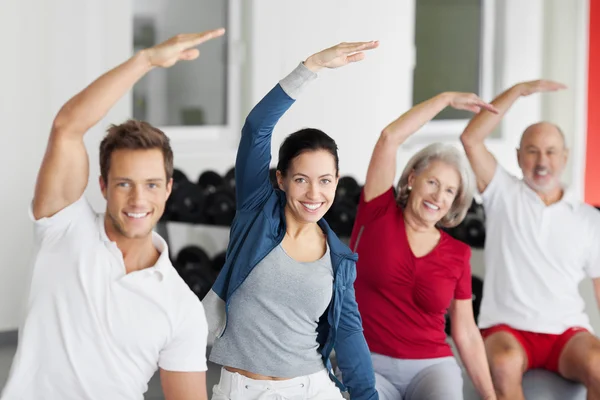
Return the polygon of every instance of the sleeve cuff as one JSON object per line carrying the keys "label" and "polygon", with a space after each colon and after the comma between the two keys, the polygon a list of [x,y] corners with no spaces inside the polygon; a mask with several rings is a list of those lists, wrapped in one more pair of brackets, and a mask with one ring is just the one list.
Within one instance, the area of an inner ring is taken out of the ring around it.
{"label": "sleeve cuff", "polygon": [[302,61],[294,70],[279,82],[282,88],[290,98],[294,99],[298,98],[302,91],[309,83],[317,78],[317,74],[313,72],[306,67]]}

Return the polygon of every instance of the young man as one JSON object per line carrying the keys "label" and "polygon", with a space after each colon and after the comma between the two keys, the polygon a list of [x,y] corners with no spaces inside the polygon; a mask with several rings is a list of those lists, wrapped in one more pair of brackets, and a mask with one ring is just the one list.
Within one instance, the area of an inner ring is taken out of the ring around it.
{"label": "young man", "polygon": [[110,128],[100,147],[101,178],[100,186],[107,203],[106,214],[96,214],[83,196],[88,180],[88,161],[83,137],[138,80],[155,67],[170,67],[180,60],[194,60],[199,54],[196,46],[225,32],[220,29],[203,33],[180,35],[139,53],[99,78],[65,104],[54,120],[46,153],[39,172],[30,214],[34,221],[36,251],[33,265],[31,286],[26,305],[27,313],[21,327],[17,353],[1,399],[142,399],[148,383],[158,366],[165,395],[168,400],[207,399],[205,378],[207,326],[201,302],[190,290],[171,265],[165,241],[152,230],[161,216],[172,187],[173,157],[168,138],[159,130],[143,122],[131,121]]}
{"label": "young man", "polygon": [[482,195],[487,219],[485,251],[486,276],[482,303],[479,318],[498,399],[523,400],[524,396],[521,383],[523,374],[527,369],[540,368],[552,371],[566,378],[584,383],[588,391],[588,399],[600,399],[600,340],[594,335],[577,286],[586,275],[593,279],[597,298],[600,305],[600,212],[579,201],[559,182],[568,157],[564,136],[558,127],[546,122],[535,123],[524,131],[516,154],[524,179],[517,179],[500,166],[484,144],[485,138],[493,131],[507,111],[518,98],[539,92],[553,91],[565,88],[561,84],[543,80],[517,84],[498,96],[492,103],[499,111],[497,115],[484,110],[473,119],[460,137],[476,176],[478,188]]}

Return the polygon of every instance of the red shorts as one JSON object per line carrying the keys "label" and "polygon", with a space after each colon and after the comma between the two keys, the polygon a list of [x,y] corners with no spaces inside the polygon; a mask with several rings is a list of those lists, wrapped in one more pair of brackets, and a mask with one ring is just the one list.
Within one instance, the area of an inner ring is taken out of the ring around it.
{"label": "red shorts", "polygon": [[574,335],[580,332],[587,332],[587,329],[580,327],[572,327],[560,334],[548,334],[517,330],[507,325],[501,324],[480,330],[484,339],[494,333],[503,331],[511,334],[519,341],[527,356],[528,360],[528,369],[542,368],[553,372],[558,373],[559,358],[565,345]]}

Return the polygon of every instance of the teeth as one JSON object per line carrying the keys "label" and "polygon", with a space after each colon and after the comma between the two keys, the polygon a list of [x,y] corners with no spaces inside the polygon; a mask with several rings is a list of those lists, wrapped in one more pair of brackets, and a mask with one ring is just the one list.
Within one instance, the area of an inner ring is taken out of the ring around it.
{"label": "teeth", "polygon": [[548,170],[544,169],[540,169],[535,171],[537,175],[544,176],[548,174]]}
{"label": "teeth", "polygon": [[148,214],[146,213],[127,213],[128,216],[134,218],[142,218],[146,216]]}
{"label": "teeth", "polygon": [[322,204],[323,203],[314,204],[302,203],[305,207],[311,210],[315,210],[319,208]]}
{"label": "teeth", "polygon": [[429,208],[435,210],[439,210],[439,207],[429,202],[425,201],[424,200],[424,204]]}

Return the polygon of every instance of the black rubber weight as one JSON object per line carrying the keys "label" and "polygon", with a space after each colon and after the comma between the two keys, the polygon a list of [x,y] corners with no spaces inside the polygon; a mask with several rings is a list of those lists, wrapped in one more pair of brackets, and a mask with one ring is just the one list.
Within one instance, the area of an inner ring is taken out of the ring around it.
{"label": "black rubber weight", "polygon": [[197,246],[187,246],[180,250],[175,261],[175,267],[182,278],[188,285],[193,292],[201,299],[209,292],[218,274],[213,268],[211,259],[203,249]]}

